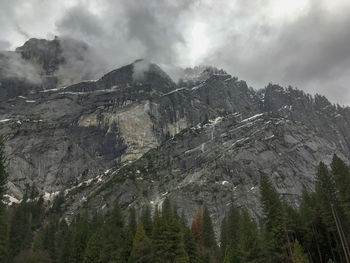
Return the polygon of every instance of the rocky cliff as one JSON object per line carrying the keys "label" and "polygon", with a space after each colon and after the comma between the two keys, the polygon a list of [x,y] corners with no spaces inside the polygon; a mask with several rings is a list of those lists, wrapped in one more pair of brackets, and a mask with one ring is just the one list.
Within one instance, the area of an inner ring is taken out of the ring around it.
{"label": "rocky cliff", "polygon": [[[315,168],[319,161],[329,161],[334,152],[346,160],[350,160],[350,109],[330,104],[327,99],[320,95],[310,96],[299,90],[270,84],[263,90],[255,91],[245,83],[221,70],[210,67],[200,67],[186,70],[183,80],[176,83],[156,65],[140,60],[106,74],[97,80],[81,82],[63,87],[59,85],[58,69],[63,62],[57,42],[43,44],[41,51],[32,50],[33,43],[28,43],[16,51],[21,54],[21,58],[41,76],[48,75],[55,79],[50,87],[3,73],[1,77],[0,135],[4,134],[9,176],[9,195],[17,200],[21,199],[27,185],[34,185],[48,198],[64,190],[68,201],[66,214],[67,219],[79,209],[106,211],[117,198],[124,208],[131,206],[140,207],[146,204],[157,206],[169,195],[190,219],[197,206],[207,205],[216,223],[222,219],[228,205],[247,206],[255,217],[261,216],[258,186],[261,172],[269,175],[282,195],[293,205],[297,205],[302,187],[313,188]],[[6,65],[6,56],[0,56],[1,63]]]}

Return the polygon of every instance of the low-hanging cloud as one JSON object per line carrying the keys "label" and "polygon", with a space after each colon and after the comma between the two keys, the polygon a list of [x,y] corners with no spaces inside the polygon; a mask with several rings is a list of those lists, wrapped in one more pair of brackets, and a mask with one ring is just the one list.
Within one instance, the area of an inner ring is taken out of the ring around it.
{"label": "low-hanging cloud", "polygon": [[141,81],[145,78],[145,74],[150,68],[150,62],[146,60],[142,59],[138,60],[133,63],[133,75],[132,75],[134,82]]}
{"label": "low-hanging cloud", "polygon": [[0,52],[0,75],[2,78],[13,79],[17,79],[28,82],[32,84],[41,84],[41,79],[38,73],[36,68],[31,64],[26,61],[18,54],[14,52]]}
{"label": "low-hanging cloud", "polygon": [[54,74],[59,77],[62,85],[79,82],[85,80],[93,80],[98,79],[101,75],[107,71],[106,64],[102,57],[97,54],[94,49],[89,46],[85,43],[71,38],[61,38],[59,40],[61,53],[60,54],[60,60],[62,61],[59,65],[58,69]]}
{"label": "low-hanging cloud", "polygon": [[[83,58],[75,57],[68,47],[62,50],[67,58],[66,68],[60,68],[62,74],[67,70],[71,71],[77,65],[81,67],[85,76],[95,77],[115,68],[132,62],[139,58],[145,58],[162,66],[173,76],[181,74],[179,68],[198,64],[215,65],[248,82],[253,87],[262,88],[269,82],[295,86],[308,92],[326,94],[332,101],[350,105],[350,92],[348,88],[350,61],[350,20],[349,16],[350,6],[348,0],[291,0],[239,0],[235,1],[223,0],[181,0],[177,1],[137,0],[124,1],[100,0],[63,0],[59,2],[38,0],[16,0],[10,1],[0,0],[0,26],[2,41],[9,41],[12,47],[25,39],[21,31],[33,37],[51,37],[56,34],[63,38],[74,38],[86,42],[89,47],[88,52],[82,52]],[[7,50],[9,45],[3,44]],[[49,10],[42,13],[42,9]],[[40,11],[40,15],[33,15]]]}

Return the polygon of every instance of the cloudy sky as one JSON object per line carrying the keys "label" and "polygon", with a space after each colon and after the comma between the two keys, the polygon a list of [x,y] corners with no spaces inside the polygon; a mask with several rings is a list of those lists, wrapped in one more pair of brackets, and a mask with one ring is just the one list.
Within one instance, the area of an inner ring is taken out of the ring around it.
{"label": "cloudy sky", "polygon": [[55,35],[72,37],[87,42],[110,69],[129,63],[139,58],[146,58],[161,65],[170,71],[175,67],[184,67],[202,64],[206,65],[210,64],[224,69],[233,75],[247,81],[249,85],[257,89],[263,87],[270,82],[297,87],[311,93],[325,94],[333,102],[350,105],[350,0],[176,0],[62,0],[58,1],[48,0],[0,0],[0,50],[11,50],[21,45],[30,37],[36,37],[52,39]]}

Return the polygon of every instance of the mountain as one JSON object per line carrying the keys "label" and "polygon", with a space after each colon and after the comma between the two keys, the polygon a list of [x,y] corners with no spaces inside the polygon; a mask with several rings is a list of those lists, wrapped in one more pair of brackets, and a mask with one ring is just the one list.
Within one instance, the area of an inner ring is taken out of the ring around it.
{"label": "mountain", "polygon": [[[9,56],[20,57],[26,66],[38,74],[40,81],[37,83],[28,77],[20,79],[16,74],[10,75],[2,70],[1,79],[0,134],[4,135],[9,177],[9,196],[15,201],[22,198],[27,186],[34,184],[47,200],[61,192],[65,192],[67,203],[65,217],[69,218],[82,209],[107,211],[117,199],[123,208],[131,206],[138,208],[146,204],[159,205],[169,196],[186,215],[189,220],[196,208],[203,205],[207,205],[217,228],[229,205],[247,206],[254,217],[261,217],[258,187],[261,173],[269,175],[279,192],[295,207],[299,204],[302,187],[313,188],[316,167],[320,161],[329,162],[334,152],[346,161],[350,161],[350,109],[331,104],[326,98],[320,95],[311,96],[299,90],[270,84],[264,89],[256,91],[223,70],[212,67],[199,67],[185,70],[183,79],[176,83],[157,65],[141,60],[109,72],[97,80],[83,81],[68,81],[71,85],[63,86],[58,84],[71,77],[62,75],[60,68],[70,59],[62,56],[60,40],[56,39],[52,41],[40,40],[30,40],[15,52],[0,56],[0,66],[10,62]],[[44,78],[53,80],[50,85],[43,85]],[[82,44],[77,44],[80,50],[89,50]]]}

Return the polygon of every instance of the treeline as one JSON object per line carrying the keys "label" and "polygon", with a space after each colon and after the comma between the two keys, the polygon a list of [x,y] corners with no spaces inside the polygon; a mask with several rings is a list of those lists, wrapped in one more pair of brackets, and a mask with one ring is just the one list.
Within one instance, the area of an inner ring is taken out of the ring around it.
{"label": "treeline", "polygon": [[[215,263],[222,262],[226,263],[263,262],[274,263],[285,262],[290,263],[319,262],[323,263],[338,262],[350,262],[349,242],[350,238],[350,168],[335,154],[329,168],[321,162],[317,171],[314,191],[303,190],[301,205],[296,209],[287,204],[266,175],[261,175],[260,188],[262,211],[262,219],[252,218],[246,208],[231,206],[221,224],[220,235],[216,239],[209,211],[206,207],[196,210],[190,225],[185,217],[169,199],[165,199],[161,207],[156,207],[153,212],[147,205],[140,212],[130,208],[127,219],[123,216],[121,208],[116,204],[110,212],[103,216],[99,214],[90,217],[86,214],[77,215],[69,224],[62,217],[64,201],[63,195],[57,196],[49,208],[34,188],[28,190],[23,201],[18,205],[7,207],[0,201],[0,262],[75,262],[122,262],[129,263],[138,262]],[[2,200],[6,190],[5,185],[7,176],[5,171],[3,154],[0,150],[0,196]]]}
{"label": "treeline", "polygon": [[304,188],[300,207],[295,209],[286,203],[280,196],[267,176],[263,175],[260,182],[260,189],[263,219],[258,226],[250,217],[245,208],[239,210],[232,207],[221,226],[221,253],[224,257],[224,262],[289,262],[293,263],[316,262],[324,263],[337,262],[350,262],[350,252],[349,248],[350,236],[350,169],[341,159],[334,155],[329,169],[322,161],[317,168],[315,187],[315,191],[309,192]]}

